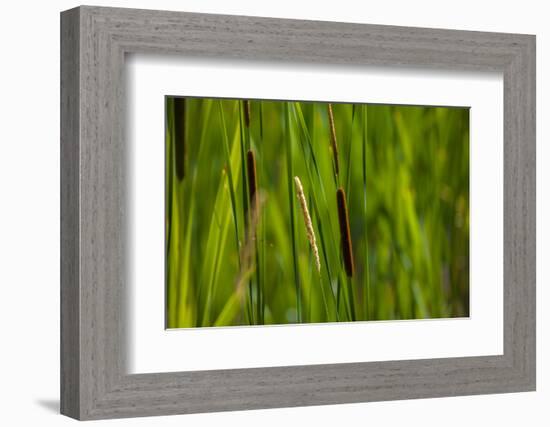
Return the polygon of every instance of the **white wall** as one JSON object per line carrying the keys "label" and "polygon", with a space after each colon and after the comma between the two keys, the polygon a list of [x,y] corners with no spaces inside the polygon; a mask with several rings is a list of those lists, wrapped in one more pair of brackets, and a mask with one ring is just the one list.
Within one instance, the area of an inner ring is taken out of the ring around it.
{"label": "white wall", "polygon": [[[0,375],[1,425],[67,425],[72,421],[58,414],[59,301],[59,11],[76,6],[78,1],[6,2],[2,5],[0,87],[0,261],[0,324],[2,328],[0,359],[3,369]],[[544,1],[525,0],[518,2],[461,0],[453,2],[414,0],[371,2],[353,0],[319,1],[274,0],[267,2],[257,0],[117,1],[96,1],[100,5],[311,19],[508,32],[533,33],[537,35],[538,75],[538,219],[538,319],[538,392],[529,393],[328,406],[111,421],[110,425],[124,426],[167,425],[210,426],[221,425],[258,426],[303,425],[332,426],[341,424],[431,426],[467,426],[471,423],[504,426],[526,425],[541,426],[550,424],[550,372],[547,364],[550,336],[548,332],[550,293],[543,285],[550,279],[545,263],[549,255],[549,227],[544,218],[549,218],[548,183],[550,158],[548,144],[543,144],[550,136],[549,124],[542,121],[550,115],[548,80],[550,73],[550,29]]]}

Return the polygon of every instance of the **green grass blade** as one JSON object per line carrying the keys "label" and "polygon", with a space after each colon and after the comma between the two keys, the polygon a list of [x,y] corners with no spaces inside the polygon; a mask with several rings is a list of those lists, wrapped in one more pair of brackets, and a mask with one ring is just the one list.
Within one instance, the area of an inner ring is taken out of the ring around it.
{"label": "green grass blade", "polygon": [[296,306],[298,322],[302,322],[302,308],[300,282],[298,270],[297,250],[296,245],[295,203],[294,181],[293,158],[293,140],[292,136],[290,114],[288,104],[286,102],[284,107],[285,111],[286,135],[286,160],[287,178],[290,224],[292,248],[292,256],[294,272],[296,299]]}

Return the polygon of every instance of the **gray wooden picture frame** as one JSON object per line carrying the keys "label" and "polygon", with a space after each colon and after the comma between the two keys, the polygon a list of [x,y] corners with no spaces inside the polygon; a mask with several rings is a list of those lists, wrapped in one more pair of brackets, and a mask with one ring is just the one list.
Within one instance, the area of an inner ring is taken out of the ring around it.
{"label": "gray wooden picture frame", "polygon": [[[337,23],[82,6],[61,13],[61,413],[81,420],[313,405],[535,390],[535,36],[525,35]],[[504,89],[504,260],[503,355],[433,359],[127,375],[125,368],[126,355],[125,290],[128,265],[126,259],[126,168],[124,116],[124,62],[126,53],[162,53],[205,57],[254,59],[326,64],[402,66],[454,70],[485,70],[503,72]]]}

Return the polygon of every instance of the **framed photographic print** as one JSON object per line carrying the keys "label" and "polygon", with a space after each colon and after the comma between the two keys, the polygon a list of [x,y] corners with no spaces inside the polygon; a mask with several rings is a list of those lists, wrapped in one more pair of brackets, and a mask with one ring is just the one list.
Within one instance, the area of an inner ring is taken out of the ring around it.
{"label": "framed photographic print", "polygon": [[61,411],[76,419],[98,419],[535,390],[535,36],[94,7],[83,6],[61,14]]}

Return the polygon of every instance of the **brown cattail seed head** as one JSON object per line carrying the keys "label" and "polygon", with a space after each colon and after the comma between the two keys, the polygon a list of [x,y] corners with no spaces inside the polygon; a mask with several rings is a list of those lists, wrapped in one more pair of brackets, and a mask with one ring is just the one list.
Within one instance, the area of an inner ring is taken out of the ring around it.
{"label": "brown cattail seed head", "polygon": [[349,219],[346,202],[346,196],[342,187],[337,190],[337,197],[338,213],[342,246],[342,252],[346,273],[348,277],[352,277],[354,273],[354,267],[352,243],[350,232]]}
{"label": "brown cattail seed head", "polygon": [[174,98],[174,151],[176,175],[179,180],[183,180],[185,173],[185,158],[186,154],[185,139],[185,98]]}

